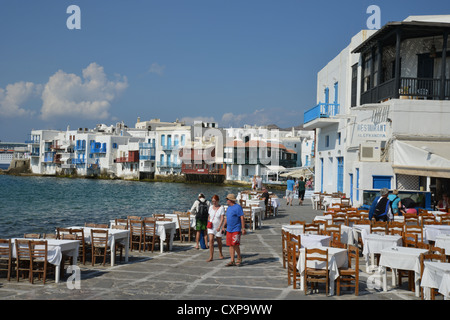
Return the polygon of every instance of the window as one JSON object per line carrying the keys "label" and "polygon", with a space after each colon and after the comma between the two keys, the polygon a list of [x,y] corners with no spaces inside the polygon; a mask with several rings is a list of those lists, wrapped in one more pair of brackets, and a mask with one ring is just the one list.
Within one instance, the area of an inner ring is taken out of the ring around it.
{"label": "window", "polygon": [[353,107],[357,105],[357,86],[358,68],[358,64],[356,64],[352,66],[352,74],[351,93],[351,107]]}
{"label": "window", "polygon": [[338,131],[337,138],[338,145],[341,145],[341,133],[339,132]]}
{"label": "window", "polygon": [[329,135],[326,135],[325,140],[325,147],[329,147],[329,141],[330,143]]}

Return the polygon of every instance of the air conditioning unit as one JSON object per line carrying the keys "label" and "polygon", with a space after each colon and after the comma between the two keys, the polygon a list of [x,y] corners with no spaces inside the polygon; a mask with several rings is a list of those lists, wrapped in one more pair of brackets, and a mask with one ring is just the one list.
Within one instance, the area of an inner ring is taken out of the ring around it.
{"label": "air conditioning unit", "polygon": [[379,162],[381,158],[381,147],[379,142],[366,142],[361,144],[360,145],[359,160],[362,161],[368,161]]}

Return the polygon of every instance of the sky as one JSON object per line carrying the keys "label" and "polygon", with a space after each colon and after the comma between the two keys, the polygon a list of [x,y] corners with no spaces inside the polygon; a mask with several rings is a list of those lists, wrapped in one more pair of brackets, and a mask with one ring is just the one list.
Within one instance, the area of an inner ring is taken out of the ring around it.
{"label": "sky", "polygon": [[[256,125],[274,124],[284,128],[301,125],[303,121],[303,113],[316,105],[317,73],[349,44],[351,37],[367,27],[369,5],[378,5],[381,12],[381,26],[391,21],[400,21],[411,15],[450,14],[450,1],[444,0],[411,1],[399,0],[382,1],[350,0],[332,1],[268,0],[0,0],[0,112],[0,141],[25,142],[33,129],[94,128],[96,124],[111,125],[121,121],[133,128],[138,117],[143,121],[156,118],[170,122],[180,120],[190,124],[193,120],[215,121],[222,127],[239,127],[245,124]],[[72,5],[78,6],[79,13],[69,10]],[[68,28],[78,22],[80,29]]]}

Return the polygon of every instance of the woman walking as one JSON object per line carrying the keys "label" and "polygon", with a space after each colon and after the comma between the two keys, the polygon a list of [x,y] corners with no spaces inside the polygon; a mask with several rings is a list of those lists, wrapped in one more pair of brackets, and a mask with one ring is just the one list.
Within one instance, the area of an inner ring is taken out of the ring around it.
{"label": "woman walking", "polygon": [[208,226],[207,231],[209,239],[209,244],[210,256],[207,262],[213,261],[214,247],[214,237],[217,240],[220,257],[220,259],[224,259],[222,252],[222,230],[224,218],[225,210],[224,212],[224,207],[219,204],[219,198],[217,195],[213,195],[211,202],[212,204],[209,209],[209,213]]}

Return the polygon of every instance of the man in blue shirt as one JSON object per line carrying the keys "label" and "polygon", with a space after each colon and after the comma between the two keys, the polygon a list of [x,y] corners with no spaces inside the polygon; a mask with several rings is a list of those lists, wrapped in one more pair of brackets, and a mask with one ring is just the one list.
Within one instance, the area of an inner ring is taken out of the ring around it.
{"label": "man in blue shirt", "polygon": [[[240,266],[241,262],[242,262],[240,248],[240,239],[242,234],[246,235],[245,234],[245,230],[244,215],[242,207],[236,203],[236,198],[234,194],[228,194],[226,198],[228,207],[226,211],[225,220],[224,225],[227,225],[226,232],[227,230],[226,243],[229,247],[230,257],[231,261],[226,266]],[[237,254],[236,263],[235,260],[235,252]]]}
{"label": "man in blue shirt", "polygon": [[292,205],[294,194],[294,189],[295,181],[291,178],[293,177],[288,177],[287,184],[286,197],[287,201],[287,205],[293,206]]}

